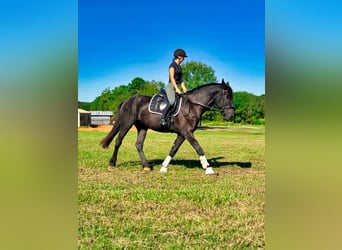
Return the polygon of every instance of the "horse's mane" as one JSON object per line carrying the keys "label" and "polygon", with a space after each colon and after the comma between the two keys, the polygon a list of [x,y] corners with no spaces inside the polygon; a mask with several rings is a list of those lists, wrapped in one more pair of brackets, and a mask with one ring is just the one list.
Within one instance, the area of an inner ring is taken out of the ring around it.
{"label": "horse's mane", "polygon": [[208,84],[197,86],[196,88],[189,90],[185,93],[186,95],[191,94],[194,92],[198,91],[199,90],[204,87],[218,85],[223,85],[220,83],[208,83]]}

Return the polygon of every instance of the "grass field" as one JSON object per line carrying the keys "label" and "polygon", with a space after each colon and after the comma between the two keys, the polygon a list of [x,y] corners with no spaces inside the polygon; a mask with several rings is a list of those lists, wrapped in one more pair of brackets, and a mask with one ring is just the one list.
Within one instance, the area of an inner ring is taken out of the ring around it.
{"label": "grass field", "polygon": [[154,167],[154,171],[148,172],[142,171],[139,157],[135,148],[136,132],[130,131],[125,138],[118,155],[118,168],[110,168],[107,164],[113,150],[113,143],[108,150],[103,150],[98,143],[108,133],[83,131],[78,131],[78,166],[79,170],[78,191],[78,245],[79,249],[265,249],[264,211],[265,203],[265,163],[264,158],[265,136],[264,127],[230,127],[225,129],[215,130],[197,130],[195,135],[205,152],[209,162],[219,176],[206,176],[200,166],[199,157],[189,143],[185,142],[169,165],[169,172],[163,175],[159,171],[162,162],[167,155],[176,137],[176,134],[166,134],[149,131],[146,138],[144,150],[150,164]]}

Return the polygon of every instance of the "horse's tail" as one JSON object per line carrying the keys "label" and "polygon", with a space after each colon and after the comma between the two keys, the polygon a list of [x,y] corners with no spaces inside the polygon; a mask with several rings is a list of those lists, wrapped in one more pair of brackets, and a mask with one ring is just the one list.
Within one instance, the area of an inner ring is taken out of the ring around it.
{"label": "horse's tail", "polygon": [[101,140],[100,144],[102,147],[103,148],[108,148],[110,144],[116,135],[120,130],[120,121],[121,111],[120,113],[121,107],[124,102],[121,102],[117,110],[116,117],[112,129],[106,137]]}

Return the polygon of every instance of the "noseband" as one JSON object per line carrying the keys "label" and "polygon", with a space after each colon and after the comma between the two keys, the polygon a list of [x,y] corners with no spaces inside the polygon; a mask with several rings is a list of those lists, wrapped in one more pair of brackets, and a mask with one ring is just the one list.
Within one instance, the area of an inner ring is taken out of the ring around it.
{"label": "noseband", "polygon": [[235,110],[235,107],[233,106],[225,106],[219,109],[221,110],[219,111],[223,111],[227,109],[231,109]]}

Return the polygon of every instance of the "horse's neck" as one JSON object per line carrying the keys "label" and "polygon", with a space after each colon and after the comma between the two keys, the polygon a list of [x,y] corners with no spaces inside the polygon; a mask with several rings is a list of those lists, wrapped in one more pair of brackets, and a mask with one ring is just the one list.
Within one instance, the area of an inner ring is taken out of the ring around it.
{"label": "horse's neck", "polygon": [[203,90],[199,90],[196,92],[190,95],[191,100],[196,102],[201,103],[208,106],[212,106],[213,104],[214,96],[215,96],[217,92],[216,90],[211,90],[211,89],[207,91]]}

